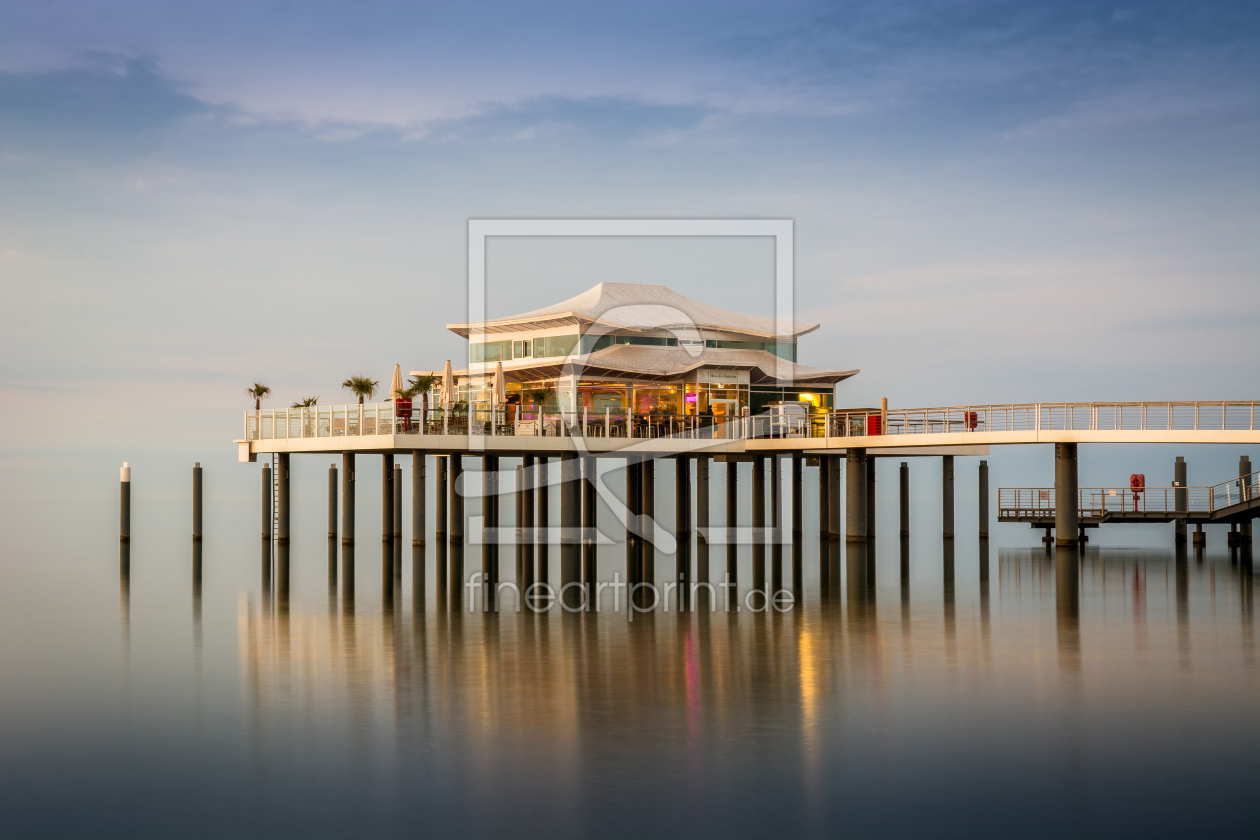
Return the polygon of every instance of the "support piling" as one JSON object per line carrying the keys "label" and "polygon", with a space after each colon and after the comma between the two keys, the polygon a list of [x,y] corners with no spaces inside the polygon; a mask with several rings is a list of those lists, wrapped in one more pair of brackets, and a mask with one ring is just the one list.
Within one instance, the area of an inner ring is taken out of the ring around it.
{"label": "support piling", "polygon": [[202,528],[202,469],[199,462],[194,465],[192,478],[193,486],[192,537],[194,542],[201,542],[203,533]]}
{"label": "support piling", "polygon": [[1055,546],[1060,547],[1074,547],[1078,545],[1079,518],[1077,450],[1077,443],[1055,443]]}

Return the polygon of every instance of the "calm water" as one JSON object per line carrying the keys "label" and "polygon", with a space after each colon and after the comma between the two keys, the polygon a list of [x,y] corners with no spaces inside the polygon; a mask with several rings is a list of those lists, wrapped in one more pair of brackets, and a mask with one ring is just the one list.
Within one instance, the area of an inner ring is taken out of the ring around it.
{"label": "calm water", "polygon": [[[328,582],[326,548],[316,514],[296,521],[289,596],[263,586],[252,502],[209,507],[201,586],[194,585],[186,519],[156,503],[137,519],[129,582],[120,579],[113,539],[10,541],[0,602],[0,834],[13,837],[264,836],[837,836],[1168,836],[1236,834],[1252,825],[1260,770],[1259,690],[1252,574],[1220,550],[1178,561],[1171,552],[1090,548],[1078,562],[1028,548],[990,548],[987,581],[976,541],[959,540],[950,587],[930,521],[916,526],[909,585],[902,587],[897,541],[881,539],[872,586],[840,556],[824,588],[817,540],[806,540],[801,605],[786,614],[657,611],[649,615],[467,612],[439,596],[430,546],[423,586],[417,588],[408,544],[398,585],[388,594],[370,506],[362,509],[354,593]],[[619,547],[602,549],[601,575],[624,568]],[[657,556],[658,578],[669,576],[673,557]]]}

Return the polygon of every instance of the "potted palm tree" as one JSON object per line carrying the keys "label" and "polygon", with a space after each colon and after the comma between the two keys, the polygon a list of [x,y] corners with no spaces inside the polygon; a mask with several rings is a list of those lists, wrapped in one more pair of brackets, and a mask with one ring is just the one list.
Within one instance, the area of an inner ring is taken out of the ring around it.
{"label": "potted palm tree", "polygon": [[410,377],[408,386],[403,390],[403,398],[412,399],[417,396],[421,397],[422,403],[421,422],[425,422],[429,407],[429,395],[441,378],[438,374],[423,374]]}
{"label": "potted palm tree", "polygon": [[252,387],[246,389],[245,393],[255,400],[255,411],[260,410],[260,404],[262,399],[267,397],[271,393],[271,389],[267,386],[255,382]]}
{"label": "potted palm tree", "polygon": [[314,437],[314,423],[310,412],[306,410],[311,408],[317,405],[318,396],[310,396],[293,403],[291,409],[302,409],[303,437]]}

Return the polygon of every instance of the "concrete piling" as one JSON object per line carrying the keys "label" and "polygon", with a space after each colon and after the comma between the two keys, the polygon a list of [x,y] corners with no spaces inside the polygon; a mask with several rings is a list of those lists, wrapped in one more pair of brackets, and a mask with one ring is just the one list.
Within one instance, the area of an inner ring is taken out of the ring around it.
{"label": "concrete piling", "polygon": [[803,474],[804,460],[798,453],[791,456],[791,495],[792,517],[791,524],[792,564],[792,587],[799,600],[803,592]]}
{"label": "concrete piling", "polygon": [[632,455],[626,458],[625,477],[626,531],[625,542],[626,564],[626,580],[631,584],[639,582],[641,576],[639,523],[642,498],[640,486],[640,465],[636,457]]}
{"label": "concrete piling", "polygon": [[202,538],[202,469],[199,462],[194,465],[192,478],[193,484],[192,492],[193,498],[192,525],[192,537],[194,542],[200,542]]}
{"label": "concrete piling", "polygon": [[843,536],[844,519],[841,512],[842,500],[841,486],[843,478],[842,456],[824,456],[829,458],[831,465],[828,475],[828,508],[829,538],[837,540]]}
{"label": "concrete piling", "polygon": [[537,467],[537,524],[538,530],[537,553],[537,581],[546,584],[549,580],[549,497],[548,458],[539,456]]}
{"label": "concrete piling", "polygon": [[942,533],[943,539],[950,540],[954,539],[955,534],[954,525],[954,456],[942,456]]}
{"label": "concrete piling", "polygon": [[264,464],[261,471],[261,537],[263,541],[268,542],[272,539],[273,512],[272,507],[272,478],[270,464]]}
{"label": "concrete piling", "polygon": [[[342,537],[341,541],[343,546],[352,546],[355,541],[355,477],[355,454],[351,452],[342,452],[342,470],[341,527]],[[343,556],[345,551],[343,547]]]}
{"label": "concrete piling", "polygon": [[393,454],[382,454],[381,490],[382,508],[382,541],[392,541],[394,532],[393,519],[394,506],[393,501]]}
{"label": "concrete piling", "polygon": [[[1188,493],[1185,489],[1187,485],[1187,466],[1183,456],[1177,456],[1174,465],[1174,487],[1179,489],[1174,490],[1174,498],[1175,510],[1179,512],[1188,511]],[[1187,542],[1186,519],[1175,519],[1175,545],[1184,547]]]}
{"label": "concrete piling", "polygon": [[448,484],[448,469],[449,457],[440,456],[435,459],[436,466],[435,485],[435,542],[440,543],[446,543],[449,531],[448,516],[449,491]]}
{"label": "concrete piling", "polygon": [[1078,546],[1079,516],[1077,450],[1077,443],[1055,443],[1055,543],[1057,547],[1073,547]]}
{"label": "concrete piling", "polygon": [[[131,534],[131,471],[128,463],[124,462],[120,470],[120,543],[129,543]],[[264,486],[267,486],[266,475],[266,470],[264,470]],[[265,521],[269,523],[269,518]]]}
{"label": "concrete piling", "polygon": [[522,460],[524,486],[522,492],[520,523],[522,527],[522,562],[524,577],[524,584],[526,589],[537,580],[535,565],[534,491],[536,480],[535,456],[525,455]]}
{"label": "concrete piling", "polygon": [[678,586],[679,602],[680,608],[687,604],[691,581],[690,557],[691,553],[691,488],[690,455],[678,455],[675,459],[676,478],[675,487],[676,509],[675,513],[676,547],[675,581]]}
{"label": "concrete piling", "polygon": [[515,574],[514,579],[523,594],[524,591],[524,532],[523,525],[524,517],[523,492],[524,480],[524,464],[517,466],[514,471],[514,538],[513,542],[514,548]]}
{"label": "concrete piling", "polygon": [[978,477],[978,491],[979,539],[985,539],[989,538],[989,508],[988,465],[986,460],[981,460],[979,464]]}
{"label": "concrete piling", "polygon": [[278,467],[280,475],[278,477],[278,488],[277,545],[288,546],[290,537],[290,453],[280,453],[278,459]]}
{"label": "concrete piling", "polygon": [[328,472],[327,503],[328,527],[328,540],[336,540],[338,533],[338,472],[335,462],[330,467]]}
{"label": "concrete piling", "polygon": [[908,595],[909,565],[909,526],[910,522],[909,507],[909,477],[908,462],[901,462],[899,469],[899,542],[900,578],[903,589],[903,606]]}
{"label": "concrete piling", "polygon": [[[1239,477],[1244,480],[1240,482],[1240,498],[1244,500],[1251,498],[1251,486],[1248,477],[1253,473],[1249,456],[1242,455],[1239,462]],[[1244,556],[1249,556],[1252,544],[1252,520],[1246,520],[1239,525],[1239,543],[1244,552]]]}
{"label": "concrete piling", "polygon": [[758,455],[753,459],[751,478],[751,506],[752,544],[751,550],[752,562],[752,585],[754,589],[764,592],[766,584],[765,551],[765,456]]}
{"label": "concrete piling", "polygon": [[497,456],[482,455],[482,572],[483,590],[486,594],[483,602],[488,610],[496,598],[499,579],[497,563],[498,525],[497,516],[498,510],[497,489],[496,485],[498,462]]}
{"label": "concrete piling", "polygon": [[771,470],[770,517],[771,571],[770,596],[783,589],[783,570],[782,485],[781,458],[775,454],[770,456]]}
{"label": "concrete piling", "polygon": [[643,498],[641,510],[641,531],[642,581],[655,585],[655,513],[654,500],[655,486],[654,459],[650,457],[643,461],[641,476]]}
{"label": "concrete piling", "polygon": [[726,523],[727,527],[726,544],[727,572],[730,581],[734,583],[738,581],[736,531],[738,519],[737,512],[737,463],[729,460],[726,463]]}
{"label": "concrete piling", "polygon": [[708,530],[710,526],[709,507],[709,470],[710,458],[706,455],[697,455],[696,460],[696,512],[695,516],[696,526],[696,580],[700,582],[708,582],[710,578]]}
{"label": "concrete piling", "polygon": [[568,587],[573,583],[581,584],[581,547],[579,538],[581,523],[581,494],[578,455],[572,451],[561,455],[561,485],[560,490],[562,535],[561,540],[561,590],[563,603],[572,608],[583,603],[580,595],[576,590],[580,587]]}
{"label": "concrete piling", "polygon": [[461,455],[453,453],[448,457],[449,487],[449,504],[448,508],[449,520],[448,536],[451,545],[463,546],[465,539],[465,511],[461,477],[463,472]]}
{"label": "concrete piling", "polygon": [[391,483],[393,508],[391,517],[392,533],[392,539],[396,542],[401,541],[402,535],[402,522],[403,492],[402,471],[401,464],[395,464]]}
{"label": "concrete piling", "polygon": [[866,531],[868,542],[874,540],[876,536],[876,458],[868,454],[866,462],[866,489],[865,493],[866,507]]}
{"label": "concrete piling", "polygon": [[588,608],[593,608],[593,601],[596,591],[597,573],[597,505],[598,501],[596,484],[598,480],[597,461],[596,457],[586,456],[581,459],[583,478],[580,485],[582,494],[582,570],[581,577],[588,597]]}
{"label": "concrete piling", "polygon": [[832,466],[832,457],[824,455],[819,457],[819,537],[824,540],[833,537],[833,527],[830,521],[831,507],[829,497],[832,484],[830,477],[830,473]]}
{"label": "concrete piling", "polygon": [[426,524],[425,520],[426,504],[426,457],[424,452],[415,449],[412,454],[412,546],[417,547],[426,545]]}
{"label": "concrete piling", "polygon": [[867,539],[867,510],[866,491],[868,479],[867,472],[867,454],[865,448],[852,448],[847,451],[846,516],[846,543],[865,543]]}

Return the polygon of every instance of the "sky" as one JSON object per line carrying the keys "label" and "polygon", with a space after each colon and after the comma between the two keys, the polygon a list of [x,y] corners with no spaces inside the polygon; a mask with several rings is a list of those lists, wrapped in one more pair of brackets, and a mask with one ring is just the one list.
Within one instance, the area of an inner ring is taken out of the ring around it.
{"label": "sky", "polygon": [[[1260,316],[1260,4],[1183,2],[568,3],[0,2],[0,460],[6,499],[21,495],[13,477],[150,450],[231,457],[249,383],[270,384],[275,407],[314,394],[325,404],[351,400],[339,382],[356,373],[386,380],[393,367],[435,369],[462,349],[443,325],[463,320],[466,220],[481,217],[739,217],[795,220],[797,319],[823,324],[800,343],[802,363],[863,371],[839,388],[840,405],[920,406],[1021,401],[1254,398]],[[756,312],[769,299],[770,253],[765,242],[503,242],[490,245],[488,301],[495,315],[545,306],[606,279],[658,283],[731,309]]]}

